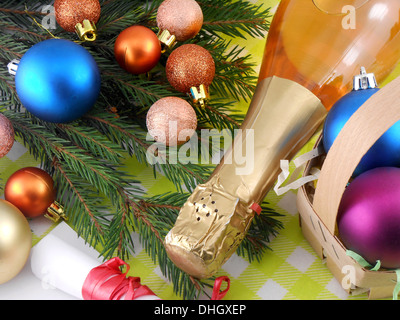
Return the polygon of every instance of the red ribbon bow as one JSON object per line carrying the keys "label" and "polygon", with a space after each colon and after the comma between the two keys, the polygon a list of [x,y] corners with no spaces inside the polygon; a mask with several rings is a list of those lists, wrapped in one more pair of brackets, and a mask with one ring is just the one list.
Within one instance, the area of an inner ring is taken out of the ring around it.
{"label": "red ribbon bow", "polygon": [[[222,300],[225,296],[229,290],[230,286],[230,281],[229,277],[225,276],[217,277],[214,283],[214,286],[212,294],[211,300]],[[221,286],[224,281],[227,282],[227,287],[225,290],[221,291],[220,290]]]}
{"label": "red ribbon bow", "polygon": [[[122,298],[125,300],[134,300],[142,296],[149,295],[155,295],[147,286],[141,285],[139,277],[126,277],[129,270],[129,265],[117,257],[115,257],[101,265],[92,269],[85,280],[82,290],[82,295],[85,300],[121,300]],[[125,265],[126,269],[125,274],[121,272],[120,267]]]}
{"label": "red ribbon bow", "polygon": [[[140,284],[140,277],[126,277],[127,273],[129,272],[130,266],[125,262],[116,256],[101,265],[92,269],[86,278],[82,288],[82,295],[85,300],[120,300],[124,297],[124,300],[134,300],[145,295],[156,296],[147,286]],[[222,300],[230,289],[230,279],[226,276],[222,276],[215,279],[211,300]],[[227,282],[227,288],[221,292],[220,290],[223,282]],[[120,269],[121,266],[126,266],[126,270],[123,274]]]}

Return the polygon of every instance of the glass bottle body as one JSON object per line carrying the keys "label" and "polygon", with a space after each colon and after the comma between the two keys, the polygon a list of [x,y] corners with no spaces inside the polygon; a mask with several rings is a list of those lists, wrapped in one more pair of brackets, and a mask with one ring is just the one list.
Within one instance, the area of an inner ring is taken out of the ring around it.
{"label": "glass bottle body", "polygon": [[358,74],[362,66],[366,68],[367,72],[374,73],[379,84],[391,73],[399,60],[400,44],[400,1],[396,0],[299,0],[282,0],[272,22],[265,50],[259,78],[260,81],[271,76],[276,76],[295,81],[313,92],[322,102],[327,110],[343,95],[351,91],[354,75]]}

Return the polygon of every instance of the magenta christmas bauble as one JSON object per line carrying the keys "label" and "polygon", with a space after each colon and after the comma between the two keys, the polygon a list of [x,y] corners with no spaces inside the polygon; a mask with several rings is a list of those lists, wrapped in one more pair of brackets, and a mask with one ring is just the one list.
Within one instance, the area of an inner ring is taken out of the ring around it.
{"label": "magenta christmas bauble", "polygon": [[400,168],[392,167],[382,167],[367,171],[356,178],[348,185],[343,195],[339,209],[338,216],[338,225],[339,237],[347,249],[355,252],[360,255],[372,265],[375,265],[379,259],[383,268],[392,269],[396,269],[400,267]]}

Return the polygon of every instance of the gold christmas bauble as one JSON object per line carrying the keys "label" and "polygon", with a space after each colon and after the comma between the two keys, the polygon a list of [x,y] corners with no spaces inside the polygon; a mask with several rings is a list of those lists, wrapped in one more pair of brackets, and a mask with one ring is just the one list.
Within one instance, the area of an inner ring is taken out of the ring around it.
{"label": "gold christmas bauble", "polygon": [[7,282],[16,276],[22,269],[24,267],[29,256],[32,244],[32,236],[30,227],[28,221],[18,208],[12,204],[4,200],[0,199],[0,284]]}

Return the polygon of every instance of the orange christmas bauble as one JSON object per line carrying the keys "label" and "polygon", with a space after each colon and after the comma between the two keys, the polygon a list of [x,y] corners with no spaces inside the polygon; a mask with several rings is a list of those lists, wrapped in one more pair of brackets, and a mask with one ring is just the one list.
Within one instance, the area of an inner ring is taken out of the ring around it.
{"label": "orange christmas bauble", "polygon": [[130,73],[135,74],[142,74],[151,70],[158,62],[161,56],[161,44],[156,34],[149,28],[137,25],[128,28],[121,32],[117,38],[114,47],[114,53],[117,61],[121,67]]}
{"label": "orange christmas bauble", "polygon": [[27,167],[19,170],[12,174],[7,181],[4,190],[4,195],[6,200],[15,206],[27,217],[32,218],[44,214],[46,211],[55,200],[55,195],[54,182],[51,176],[43,170],[35,167]]}

